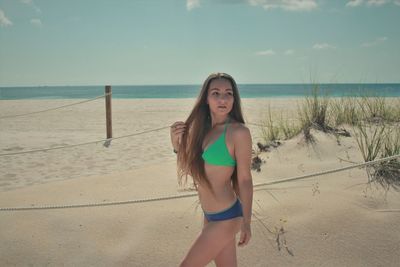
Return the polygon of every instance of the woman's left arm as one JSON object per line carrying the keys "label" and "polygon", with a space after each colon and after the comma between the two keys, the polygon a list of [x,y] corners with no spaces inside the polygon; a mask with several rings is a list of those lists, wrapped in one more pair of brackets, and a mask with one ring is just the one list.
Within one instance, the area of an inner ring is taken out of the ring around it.
{"label": "woman's left arm", "polygon": [[241,233],[239,243],[238,245],[241,246],[247,245],[251,237],[251,229],[250,227],[252,211],[253,191],[253,186],[251,172],[251,162],[252,144],[252,140],[250,132],[247,127],[243,126],[235,130],[234,137],[235,151],[235,155],[237,163],[237,172],[239,192],[239,197],[241,201],[243,209],[243,221],[241,229]]}

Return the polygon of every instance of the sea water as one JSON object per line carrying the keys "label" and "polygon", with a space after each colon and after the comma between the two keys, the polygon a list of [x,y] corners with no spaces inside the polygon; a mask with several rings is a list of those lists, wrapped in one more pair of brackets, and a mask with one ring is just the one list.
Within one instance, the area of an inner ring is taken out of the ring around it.
{"label": "sea water", "polygon": [[[303,97],[311,94],[313,88],[318,88],[320,95],[325,95],[333,97],[350,96],[372,96],[395,97],[400,97],[400,84],[394,84],[383,83],[379,84],[277,84],[238,84],[239,92],[241,98],[260,98],[283,97]],[[19,87],[0,87],[0,100],[27,99],[88,99],[105,94],[105,86],[94,85],[92,86],[41,86]],[[112,87],[112,97],[119,99],[142,98],[193,98],[197,97],[201,89],[201,85],[117,85]]]}

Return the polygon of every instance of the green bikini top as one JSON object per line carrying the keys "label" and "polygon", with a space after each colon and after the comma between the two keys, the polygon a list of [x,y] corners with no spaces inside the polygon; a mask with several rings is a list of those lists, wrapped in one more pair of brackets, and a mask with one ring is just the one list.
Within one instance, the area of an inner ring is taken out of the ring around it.
{"label": "green bikini top", "polygon": [[223,132],[214,143],[210,144],[207,149],[203,151],[202,156],[202,157],[206,163],[211,165],[228,166],[236,166],[236,160],[232,158],[232,157],[229,152],[225,142],[226,130],[228,122],[231,119],[229,118],[225,124],[224,130]]}

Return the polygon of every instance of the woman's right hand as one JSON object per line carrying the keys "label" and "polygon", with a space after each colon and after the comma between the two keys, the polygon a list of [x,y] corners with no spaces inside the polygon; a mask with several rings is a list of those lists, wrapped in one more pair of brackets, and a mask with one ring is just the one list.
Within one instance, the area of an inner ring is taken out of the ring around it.
{"label": "woman's right hand", "polygon": [[175,150],[179,150],[178,149],[182,139],[182,135],[185,133],[186,127],[185,123],[181,121],[176,121],[170,128],[170,130],[171,142]]}

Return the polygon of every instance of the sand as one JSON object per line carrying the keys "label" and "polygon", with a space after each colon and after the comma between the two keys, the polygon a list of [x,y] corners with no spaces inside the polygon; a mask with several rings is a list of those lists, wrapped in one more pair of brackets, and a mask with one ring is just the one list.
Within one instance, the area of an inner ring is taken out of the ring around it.
{"label": "sand", "polygon": [[[337,173],[270,186],[256,187],[254,195],[253,238],[247,247],[238,249],[239,266],[397,266],[400,259],[400,212],[389,212],[400,207],[400,193],[390,190],[386,196],[380,187],[366,186],[367,176],[364,169],[355,169]],[[113,206],[25,211],[0,211],[0,266],[177,266],[201,228],[202,216],[196,197]],[[113,141],[107,149],[100,143],[60,150],[0,157],[0,207],[80,204],[130,200],[181,193],[176,182],[176,164],[169,137],[169,128],[145,134]],[[84,104],[33,115],[0,120],[0,153],[5,153],[87,142],[105,138],[105,122],[104,99]],[[317,142],[314,146],[306,145],[300,135],[285,142],[277,149],[259,155],[266,161],[261,172],[252,171],[255,184],[303,174],[346,166],[351,164],[340,159],[362,162],[362,158],[354,138],[340,138],[339,143],[333,136],[313,131]],[[174,121],[186,119],[195,99],[177,99],[125,100],[115,99],[113,103],[113,132],[115,137],[171,125]],[[281,113],[293,117],[300,99],[242,99],[245,122],[259,123],[269,104],[278,117]],[[78,100],[0,100],[0,116],[30,112],[75,102]],[[258,126],[249,124],[254,145],[263,139]],[[287,245],[279,250],[277,239]]]}

